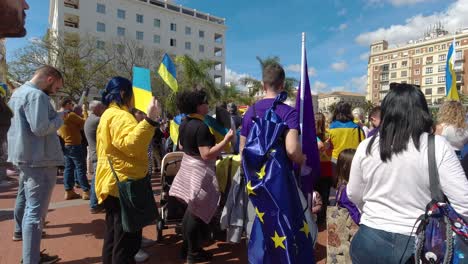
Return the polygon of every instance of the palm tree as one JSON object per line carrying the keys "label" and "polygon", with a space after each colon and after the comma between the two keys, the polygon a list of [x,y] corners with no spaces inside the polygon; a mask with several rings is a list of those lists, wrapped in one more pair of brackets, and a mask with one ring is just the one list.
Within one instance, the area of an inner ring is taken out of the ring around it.
{"label": "palm tree", "polygon": [[175,61],[182,70],[181,75],[178,79],[179,83],[179,90],[192,89],[204,88],[207,92],[210,98],[214,99],[218,99],[220,95],[220,90],[216,85],[214,80],[209,72],[216,64],[214,61],[206,60],[201,60],[197,62],[188,55],[184,55],[182,56],[177,56]]}
{"label": "palm tree", "polygon": [[[240,83],[245,86],[249,88],[249,94],[250,96],[254,96],[255,94],[263,89],[263,85],[262,82],[254,78],[250,77],[245,77],[240,80]],[[262,72],[267,65],[274,63],[280,63],[280,59],[276,56],[270,57],[263,59],[257,56],[256,58],[260,64]],[[288,95],[291,95],[294,90],[295,90],[298,83],[298,82],[295,78],[287,77],[285,80],[285,91],[288,92]]]}

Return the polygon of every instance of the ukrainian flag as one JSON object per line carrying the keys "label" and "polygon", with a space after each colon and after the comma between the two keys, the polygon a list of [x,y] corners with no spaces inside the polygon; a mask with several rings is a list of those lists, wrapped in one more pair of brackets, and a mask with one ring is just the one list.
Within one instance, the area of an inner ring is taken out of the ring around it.
{"label": "ukrainian flag", "polygon": [[136,108],[146,113],[147,112],[147,108],[152,99],[151,85],[150,78],[150,69],[142,68],[134,66],[133,69],[133,89],[135,104],[135,108]]}
{"label": "ukrainian flag", "polygon": [[6,97],[8,89],[7,85],[4,83],[0,82],[0,96]]}
{"label": "ukrainian flag", "polygon": [[455,61],[455,39],[450,46],[449,49],[447,56],[446,69],[446,98],[449,100],[454,100],[459,101],[459,97],[456,84],[457,80],[456,74],[454,69]]}
{"label": "ukrainian flag", "polygon": [[[216,143],[218,143],[222,141],[229,130],[225,128],[214,118],[208,115],[207,115],[203,117],[203,122],[208,126],[210,131],[215,137]],[[179,135],[179,127],[185,117],[185,115],[184,114],[180,114],[176,116],[172,119],[174,120],[170,121],[170,134],[171,140],[175,143],[173,144],[177,144]],[[227,144],[224,150],[228,152],[230,151],[231,145]]]}
{"label": "ukrainian flag", "polygon": [[170,57],[166,54],[164,56],[161,64],[158,71],[159,74],[163,80],[174,92],[178,92],[178,84],[176,78],[176,70],[175,66]]}

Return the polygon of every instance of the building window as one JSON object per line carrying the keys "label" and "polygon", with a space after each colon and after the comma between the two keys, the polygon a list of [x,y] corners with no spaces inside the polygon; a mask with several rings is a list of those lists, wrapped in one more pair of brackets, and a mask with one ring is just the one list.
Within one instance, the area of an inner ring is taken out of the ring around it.
{"label": "building window", "polygon": [[125,19],[126,15],[126,11],[121,9],[117,9],[117,17],[120,19]]}
{"label": "building window", "polygon": [[158,35],[154,35],[153,38],[153,43],[159,44],[160,42],[160,36]]}
{"label": "building window", "polygon": [[416,69],[414,74],[417,75],[421,74],[420,73],[420,70],[418,69]]}
{"label": "building window", "polygon": [[199,36],[200,38],[204,38],[205,36],[205,32],[201,30],[199,32]]}
{"label": "building window", "polygon": [[429,52],[433,52],[433,47],[429,47]]}
{"label": "building window", "polygon": [[106,28],[105,29],[105,24],[100,22],[97,22],[97,32],[105,32]]}
{"label": "building window", "polygon": [[143,15],[139,14],[136,14],[136,22],[142,24],[144,23],[144,19]]}
{"label": "building window", "polygon": [[445,71],[445,67],[447,66],[443,65],[439,65],[438,68],[438,72],[444,72]]}
{"label": "building window", "polygon": [[117,30],[117,35],[120,36],[125,36],[125,28],[122,27],[118,27]]}
{"label": "building window", "polygon": [[204,53],[205,50],[204,45],[199,45],[199,51],[200,53]]}
{"label": "building window", "polygon": [[374,71],[378,71],[379,69],[379,67],[378,66],[374,66]]}
{"label": "building window", "polygon": [[171,23],[170,26],[170,30],[173,31],[177,31],[177,25],[175,23]]}
{"label": "building window", "polygon": [[96,43],[96,48],[99,49],[105,49],[105,42],[100,40],[99,39]]}
{"label": "building window", "polygon": [[446,59],[446,54],[443,54],[439,55],[439,61],[445,61]]}
{"label": "building window", "polygon": [[408,62],[406,61],[402,61],[402,67],[407,67]]}
{"label": "building window", "polygon": [[172,47],[176,47],[176,39],[170,39],[170,46]]}
{"label": "building window", "polygon": [[429,77],[425,79],[425,84],[432,84],[433,82],[433,78],[431,77]]}
{"label": "building window", "polygon": [[420,64],[420,60],[418,57],[415,61],[415,64],[418,65]]}
{"label": "building window", "polygon": [[438,87],[437,89],[437,93],[440,94],[445,94],[445,87]]}
{"label": "building window", "polygon": [[445,50],[446,48],[446,44],[442,44],[441,47],[442,50]]}
{"label": "building window", "polygon": [[391,79],[395,79],[396,77],[396,72],[392,72],[390,77]]}
{"label": "building window", "polygon": [[426,64],[432,64],[433,60],[433,58],[431,55],[430,57],[426,57]]}
{"label": "building window", "polygon": [[153,22],[154,26],[155,27],[161,28],[160,27],[161,23],[160,19],[154,19],[154,24]]}
{"label": "building window", "polygon": [[444,83],[445,81],[445,76],[439,76],[438,79],[438,83]]}
{"label": "building window", "polygon": [[185,28],[185,34],[187,35],[191,35],[191,28],[187,26]]}
{"label": "building window", "polygon": [[389,69],[389,64],[384,64],[386,65],[382,65],[382,71],[388,71]]}
{"label": "building window", "polygon": [[187,50],[191,50],[191,43],[189,42],[185,42],[185,49]]}
{"label": "building window", "polygon": [[427,88],[429,89],[425,89],[425,95],[432,95],[432,88]]}
{"label": "building window", "polygon": [[407,77],[407,71],[401,71],[401,77]]}
{"label": "building window", "polygon": [[416,49],[416,54],[420,54],[421,53],[421,49]]}
{"label": "building window", "polygon": [[391,69],[396,69],[397,67],[397,63],[392,63],[391,65]]}
{"label": "building window", "polygon": [[463,59],[463,55],[462,51],[456,51],[455,59],[458,60],[459,60]]}
{"label": "building window", "polygon": [[419,80],[415,80],[414,83],[416,85],[420,85],[420,84]]}
{"label": "building window", "polygon": [[385,74],[381,74],[381,81],[388,81],[389,79],[389,74],[387,73],[383,73]]}
{"label": "building window", "polygon": [[374,76],[374,80],[378,80],[379,78],[379,77],[376,73]]}
{"label": "building window", "polygon": [[144,32],[138,31],[136,31],[136,39],[139,40],[143,40],[144,38]]}
{"label": "building window", "polygon": [[426,74],[430,74],[433,73],[433,67],[426,67],[426,71],[425,72]]}
{"label": "building window", "polygon": [[460,42],[458,41],[456,41],[455,44],[455,46],[460,46]]}
{"label": "building window", "polygon": [[96,12],[98,13],[105,14],[106,12],[106,8],[104,4],[100,4],[98,3],[96,8]]}

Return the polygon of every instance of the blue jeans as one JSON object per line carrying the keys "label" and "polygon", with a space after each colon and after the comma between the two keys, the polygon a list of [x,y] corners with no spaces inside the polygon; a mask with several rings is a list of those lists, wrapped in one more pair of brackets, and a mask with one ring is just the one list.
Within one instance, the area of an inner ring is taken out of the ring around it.
{"label": "blue jeans", "polygon": [[404,264],[411,260],[415,245],[415,241],[414,237],[410,237],[402,234],[392,233],[368,227],[364,225],[361,225],[351,242],[350,253],[353,264],[365,264],[369,263],[390,264],[397,264],[399,263]]}
{"label": "blue jeans", "polygon": [[83,191],[89,191],[90,187],[86,174],[86,160],[84,157],[84,151],[82,145],[76,145],[74,146],[65,146],[64,151],[65,162],[64,179],[64,184],[65,190],[72,190],[75,184],[75,176]]}
{"label": "blue jeans", "polygon": [[91,181],[90,194],[90,208],[92,209],[97,207],[98,205],[98,201],[95,192],[95,179],[96,175],[97,161],[93,161],[92,163],[93,169],[93,176]]}
{"label": "blue jeans", "polygon": [[23,186],[25,202],[24,216],[22,220],[22,255],[24,264],[35,264],[39,262],[40,256],[40,246],[43,224],[43,220],[46,217],[53,189],[56,183],[56,168],[54,167],[33,168],[20,166],[21,179]]}
{"label": "blue jeans", "polygon": [[23,177],[24,179],[23,173],[24,175],[23,171],[20,170],[19,180],[19,184],[15,204],[14,213],[15,227],[14,232],[17,233],[21,233],[22,231],[22,221],[24,216],[24,212],[26,204],[26,199],[25,195]]}

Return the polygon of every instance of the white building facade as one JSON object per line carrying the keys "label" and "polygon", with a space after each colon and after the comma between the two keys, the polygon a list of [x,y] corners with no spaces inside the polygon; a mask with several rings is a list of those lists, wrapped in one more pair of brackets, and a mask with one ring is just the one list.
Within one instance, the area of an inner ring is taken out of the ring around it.
{"label": "white building facade", "polygon": [[196,60],[204,59],[211,60],[216,63],[211,73],[216,83],[224,84],[225,76],[225,19],[217,17],[175,4],[170,1],[148,0],[50,0],[49,24],[51,31],[61,36],[72,33],[82,36],[90,35],[96,38],[96,47],[102,48],[120,38],[124,38],[134,40],[146,47],[159,49],[169,54],[178,55],[189,55]]}

